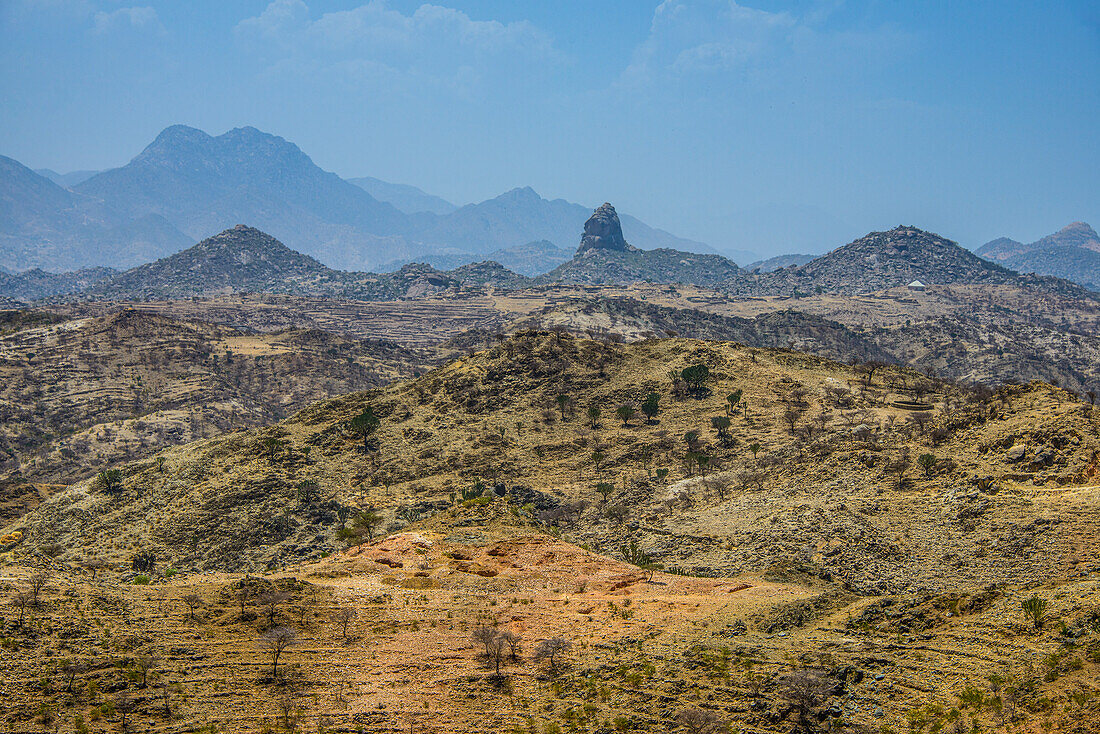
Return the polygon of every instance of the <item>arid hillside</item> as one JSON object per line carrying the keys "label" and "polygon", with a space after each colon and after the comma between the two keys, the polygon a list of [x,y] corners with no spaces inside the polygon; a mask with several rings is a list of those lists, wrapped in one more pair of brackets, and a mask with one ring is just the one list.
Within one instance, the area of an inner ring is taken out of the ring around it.
{"label": "arid hillside", "polygon": [[[967,731],[1055,731],[1085,734],[1100,725],[1100,584],[1095,571],[1024,587],[1002,585],[978,590],[882,596],[856,596],[840,584],[800,572],[713,578],[653,573],[551,537],[533,526],[518,506],[501,499],[489,506],[454,507],[405,531],[282,573],[261,576],[179,573],[154,561],[141,576],[124,569],[50,562],[31,567],[6,565],[0,588],[22,602],[4,611],[3,719],[11,731],[116,731],[329,732],[640,732],[941,731],[957,724]],[[1028,598],[1041,603],[1041,629],[1023,609]]]}
{"label": "arid hillside", "polygon": [[[1000,391],[965,390],[907,371],[874,365],[851,367],[804,354],[677,339],[621,345],[581,340],[562,333],[524,332],[498,346],[387,388],[317,404],[276,425],[173,448],[123,469],[121,484],[110,492],[91,480],[60,493],[17,524],[37,544],[59,544],[70,558],[94,551],[120,563],[144,548],[182,569],[264,570],[312,558],[339,547],[338,530],[351,513],[371,507],[381,516],[374,529],[393,528],[471,497],[475,486],[513,494],[518,505],[606,553],[633,538],[663,564],[708,573],[746,572],[793,564],[813,566],[859,590],[897,591],[1042,578],[1082,563],[1096,520],[1093,494],[1068,489],[1097,483],[1100,412],[1059,390],[1038,385]],[[697,385],[683,378],[681,371],[701,364],[706,375]],[[367,410],[379,421],[376,429],[355,421]]]}
{"label": "arid hillside", "polygon": [[[297,328],[317,329],[357,339],[388,339],[413,348],[436,352],[426,362],[444,360],[494,342],[494,335],[528,329],[565,329],[579,336],[631,341],[675,335],[700,339],[729,339],[756,346],[789,347],[847,361],[879,358],[951,379],[998,384],[1042,379],[1082,394],[1100,391],[1100,300],[1086,293],[1045,289],[1023,278],[1005,282],[934,284],[919,292],[897,287],[869,293],[804,293],[798,296],[733,296],[704,288],[651,284],[624,286],[549,286],[508,290],[493,288],[454,297],[431,297],[369,302],[276,295],[244,295],[171,301],[67,304],[50,310],[68,317],[101,315],[130,307],[189,320],[200,320],[264,331]],[[753,324],[715,317],[754,318],[772,315]]]}
{"label": "arid hillside", "polygon": [[[139,722],[151,732],[210,726],[223,731],[652,731],[942,731],[961,722],[966,731],[1092,731],[1100,720],[1100,563],[1100,411],[1059,389],[1038,383],[1001,389],[965,388],[876,362],[846,365],[803,353],[679,339],[616,343],[578,339],[564,332],[527,331],[410,380],[312,405],[280,423],[173,447],[123,468],[118,477],[77,482],[4,529],[0,583],[16,602],[3,614],[6,719],[18,731],[59,722],[100,732]],[[285,643],[274,672],[271,646]]]}
{"label": "arid hillside", "polygon": [[278,420],[316,400],[386,383],[412,374],[419,359],[409,351],[390,343],[352,340],[318,331],[294,330],[255,336],[229,327],[182,321],[133,310],[95,318],[67,319],[27,311],[6,319],[0,342],[0,476],[7,504],[4,516],[10,519],[24,501],[35,503],[43,490],[29,483],[70,483],[116,464],[150,455],[166,446]]}

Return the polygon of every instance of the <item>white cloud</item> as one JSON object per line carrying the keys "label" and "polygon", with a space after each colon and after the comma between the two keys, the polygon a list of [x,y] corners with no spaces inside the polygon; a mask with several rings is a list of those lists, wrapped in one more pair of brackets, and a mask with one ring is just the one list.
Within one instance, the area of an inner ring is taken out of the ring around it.
{"label": "white cloud", "polygon": [[477,21],[458,10],[426,3],[408,15],[390,8],[384,0],[373,0],[350,10],[326,13],[312,20],[308,6],[301,0],[273,0],[260,15],[240,21],[236,28],[237,36],[286,68],[286,60],[294,60],[300,68],[372,76],[384,75],[461,86],[498,71],[512,71],[516,65],[551,62],[557,55],[549,37],[528,22]]}
{"label": "white cloud", "polygon": [[112,11],[102,11],[96,12],[93,18],[93,32],[99,34],[120,30],[140,30],[160,33],[165,31],[154,8],[148,6],[123,7]]}
{"label": "white cloud", "polygon": [[627,86],[641,86],[706,74],[758,75],[764,70],[792,64],[813,73],[815,65],[830,64],[834,55],[851,57],[878,53],[900,38],[892,29],[877,29],[863,32],[839,31],[828,27],[833,14],[842,3],[837,0],[820,0],[801,14],[765,11],[743,5],[734,0],[663,0],[654,12],[649,35],[636,50],[620,81]]}
{"label": "white cloud", "polygon": [[629,81],[639,82],[664,74],[680,75],[700,71],[723,71],[745,65],[787,42],[798,24],[797,20],[786,12],[773,13],[743,6],[732,0],[664,0],[655,10],[648,39],[636,50],[624,77]]}

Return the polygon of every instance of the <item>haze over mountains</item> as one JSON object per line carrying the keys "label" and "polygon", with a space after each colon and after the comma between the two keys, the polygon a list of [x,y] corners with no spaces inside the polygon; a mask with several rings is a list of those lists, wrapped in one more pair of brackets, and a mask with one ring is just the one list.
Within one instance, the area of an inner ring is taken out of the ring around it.
{"label": "haze over mountains", "polygon": [[960,285],[1004,286],[1075,298],[1092,298],[1087,290],[1072,282],[1051,276],[1023,275],[981,258],[952,241],[908,225],[884,232],[874,232],[810,261],[772,269],[744,269],[721,255],[694,253],[666,248],[642,250],[626,242],[619,216],[612,205],[606,202],[587,219],[575,254],[540,276],[546,262],[567,256],[565,251],[544,240],[492,253],[535,277],[515,272],[493,258],[439,270],[431,264],[407,264],[389,273],[337,270],[253,227],[240,224],[182,251],[121,273],[108,268],[90,268],[58,275],[35,269],[16,274],[0,273],[0,296],[27,302],[58,296],[82,300],[150,300],[249,293],[308,295],[371,301],[457,294],[465,288],[513,290],[561,285],[584,286],[627,286],[644,283],[694,286],[712,289],[732,297],[801,297],[814,294],[853,296],[898,288],[915,281],[937,286]]}
{"label": "haze over mountains", "polygon": [[1092,289],[1100,291],[1100,238],[1092,227],[1083,222],[1075,222],[1056,232],[1027,245],[1005,237],[988,242],[976,251],[978,255],[1020,272],[1029,272],[1054,276],[1074,281]]}
{"label": "haze over mountains", "polygon": [[[406,263],[426,254],[469,254],[468,263],[479,255],[542,240],[570,250],[591,209],[559,199],[546,201],[530,188],[517,188],[491,200],[459,208],[415,188],[362,177],[351,183],[319,168],[293,143],[250,127],[238,128],[216,137],[178,124],[168,128],[127,165],[85,177],[85,171],[63,176],[48,170],[37,173],[11,159],[0,159],[0,263],[14,271],[37,267],[57,271],[93,266],[130,267],[168,255],[219,231],[245,221],[331,267],[346,270],[368,270],[398,260]],[[709,252],[707,245],[677,237],[627,216],[623,218],[633,242],[641,248],[667,247]]]}

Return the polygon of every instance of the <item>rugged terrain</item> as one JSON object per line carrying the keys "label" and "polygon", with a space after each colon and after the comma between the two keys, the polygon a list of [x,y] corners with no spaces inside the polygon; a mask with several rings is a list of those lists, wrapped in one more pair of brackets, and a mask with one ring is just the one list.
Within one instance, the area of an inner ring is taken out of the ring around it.
{"label": "rugged terrain", "polygon": [[[43,606],[5,611],[5,717],[16,731],[78,714],[91,730],[117,729],[123,713],[152,731],[211,725],[235,732],[309,727],[333,731],[706,731],[708,717],[744,730],[938,731],[961,721],[967,729],[1092,731],[1098,722],[1100,570],[1094,555],[1100,518],[1100,411],[1047,384],[977,391],[872,363],[849,366],[801,353],[672,338],[620,345],[531,330],[406,382],[317,404],[276,425],[178,446],[124,468],[117,487],[78,482],[9,527],[3,580],[13,592],[33,590],[35,570],[47,569]],[[522,637],[518,658],[503,655],[499,680],[470,635],[484,624]],[[300,643],[287,649],[277,679],[259,638],[271,625],[294,626]],[[540,641],[557,636],[573,644],[553,668],[532,658]],[[1034,630],[1020,604],[1034,594],[1048,602],[1043,629]],[[651,419],[636,411],[651,391],[659,397]],[[346,640],[335,612],[355,608]],[[368,407],[379,424],[356,420]]]}
{"label": "rugged terrain", "polygon": [[153,453],[168,445],[275,421],[316,400],[382,384],[411,375],[420,363],[419,355],[387,342],[357,341],[318,331],[295,330],[256,335],[232,328],[127,310],[102,317],[69,319],[37,312],[15,312],[0,323],[0,484],[4,493],[3,518],[12,519],[27,502],[37,504],[45,484],[70,482],[116,464]]}
{"label": "rugged terrain", "polygon": [[1049,276],[1023,275],[981,258],[950,240],[912,226],[900,226],[888,231],[872,233],[803,264],[760,273],[744,271],[737,277],[731,278],[726,287],[732,296],[801,296],[818,293],[856,295],[901,287],[918,280],[926,285],[978,284],[987,285],[1014,285],[1040,292],[1082,297],[1090,293],[1075,283]]}

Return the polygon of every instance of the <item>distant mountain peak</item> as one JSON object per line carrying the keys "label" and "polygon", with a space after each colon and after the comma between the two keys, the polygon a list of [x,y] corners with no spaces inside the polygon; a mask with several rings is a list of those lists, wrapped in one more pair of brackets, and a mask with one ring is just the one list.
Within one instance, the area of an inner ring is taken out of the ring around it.
{"label": "distant mountain peak", "polygon": [[521,203],[542,201],[542,197],[530,186],[514,188],[497,197],[499,199],[504,201]]}
{"label": "distant mountain peak", "polygon": [[1079,247],[1100,252],[1100,237],[1090,225],[1082,221],[1077,221],[1066,226],[1057,232],[1042,238],[1029,246],[1030,250],[1053,246],[1062,247]]}
{"label": "distant mountain peak", "polygon": [[582,239],[576,254],[580,255],[591,250],[606,250],[625,251],[633,249],[625,240],[622,231],[620,220],[614,207],[609,203],[605,203],[595,210],[585,224]]}
{"label": "distant mountain peak", "polygon": [[179,124],[168,127],[161,131],[145,149],[143,153],[152,150],[174,149],[183,146],[192,146],[198,144],[204,144],[214,139],[211,135],[199,129],[184,125]]}
{"label": "distant mountain peak", "polygon": [[1058,231],[1029,244],[1025,244],[1003,237],[990,241],[976,250],[977,255],[999,263],[1018,272],[1054,276],[1074,282],[1093,290],[1100,290],[1100,237],[1090,225],[1082,221],[1075,221],[1063,227]]}

